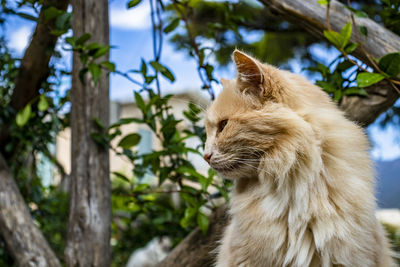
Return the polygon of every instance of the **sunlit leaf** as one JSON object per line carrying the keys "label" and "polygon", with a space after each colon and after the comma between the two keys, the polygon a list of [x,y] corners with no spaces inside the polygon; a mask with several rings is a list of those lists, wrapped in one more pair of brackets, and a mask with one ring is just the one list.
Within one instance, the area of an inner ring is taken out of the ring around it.
{"label": "sunlit leaf", "polygon": [[318,0],[317,3],[321,5],[328,5],[329,4],[329,0]]}
{"label": "sunlit leaf", "polygon": [[343,36],[343,42],[341,46],[341,48],[344,48],[347,44],[351,37],[352,31],[352,26],[351,22],[349,22],[342,28],[341,33],[342,38]]}
{"label": "sunlit leaf", "polygon": [[197,209],[192,207],[188,207],[185,211],[184,213],[184,217],[181,219],[180,224],[181,226],[185,228],[189,226],[191,224],[192,220],[196,214],[197,213]]}
{"label": "sunlit leaf", "polygon": [[48,109],[49,105],[47,100],[45,96],[46,95],[41,95],[39,101],[38,105],[38,109],[41,111],[46,111]]}
{"label": "sunlit leaf", "polygon": [[333,31],[324,31],[324,35],[331,43],[337,47],[341,48],[345,42],[343,36],[337,32]]}
{"label": "sunlit leaf", "polygon": [[24,126],[28,121],[31,115],[31,104],[29,104],[25,106],[25,108],[18,112],[16,118],[16,124],[20,127]]}
{"label": "sunlit leaf", "polygon": [[359,87],[366,87],[376,83],[384,79],[386,77],[381,74],[377,73],[362,72],[358,74],[356,79]]}

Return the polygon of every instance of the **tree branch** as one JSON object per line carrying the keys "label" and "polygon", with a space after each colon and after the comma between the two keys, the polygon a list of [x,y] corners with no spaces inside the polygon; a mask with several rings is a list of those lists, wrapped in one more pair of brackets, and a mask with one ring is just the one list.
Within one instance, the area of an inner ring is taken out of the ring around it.
{"label": "tree branch", "polygon": [[49,62],[54,50],[58,38],[59,37],[50,33],[55,29],[55,19],[51,20],[45,24],[44,11],[50,6],[54,7],[62,11],[66,11],[69,0],[45,0],[40,13],[38,22],[30,44],[26,50],[22,59],[12,96],[10,105],[16,111],[20,110],[24,107],[35,97],[39,95],[39,90],[43,81],[47,79],[49,72]]}
{"label": "tree branch", "polygon": [[353,121],[357,123],[361,126],[366,127],[375,121],[378,116],[393,106],[396,101],[399,97],[398,92],[394,90],[388,81],[383,81],[366,88],[365,88],[369,96],[364,97],[354,96],[347,96],[342,99],[340,107],[345,113],[348,118]]}
{"label": "tree branch", "polygon": [[[25,107],[29,102],[39,95],[39,91],[43,82],[48,78],[49,72],[49,62],[54,50],[58,37],[50,33],[55,29],[55,23],[54,19],[49,21],[48,23],[45,23],[44,12],[48,6],[53,6],[62,11],[66,11],[69,0],[45,0],[43,4],[35,30],[30,43],[21,61],[19,71],[15,81],[15,85],[11,99],[10,106],[16,111],[18,111]],[[0,130],[0,147],[4,147],[10,137],[9,128],[8,130],[9,125],[4,125]]]}
{"label": "tree branch", "polygon": [[45,266],[56,267],[61,266],[56,256],[39,230],[30,214],[14,180],[9,171],[2,155],[0,153],[0,231],[7,246],[19,266]]}
{"label": "tree branch", "polygon": [[160,267],[201,267],[212,266],[215,261],[215,254],[218,243],[222,236],[224,229],[229,221],[225,206],[217,209],[210,218],[210,226],[206,235],[203,235],[200,229],[198,228],[193,231],[169,254],[166,259],[159,264]]}
{"label": "tree branch", "polygon": [[[287,0],[258,0],[272,11],[283,17],[284,19],[302,27],[321,38],[323,38],[323,30],[327,30],[326,10],[327,6],[320,5],[315,1]],[[357,26],[365,26],[368,31],[368,37],[363,37],[356,33],[358,30],[353,26],[353,33],[350,40],[362,44],[367,52],[374,58],[379,58],[389,53],[398,52],[400,48],[400,37],[374,21],[368,18],[362,18],[354,17]],[[329,17],[331,29],[339,32],[346,23],[352,20],[350,11],[342,4],[335,0],[331,0],[330,3]],[[367,63],[368,61],[364,51],[359,48],[354,51],[354,55]]]}

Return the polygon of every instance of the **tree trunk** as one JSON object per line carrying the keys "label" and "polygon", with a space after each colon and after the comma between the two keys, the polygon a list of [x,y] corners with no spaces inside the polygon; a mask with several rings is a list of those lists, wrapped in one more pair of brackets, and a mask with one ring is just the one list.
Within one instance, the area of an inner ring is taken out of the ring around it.
{"label": "tree trunk", "polygon": [[[109,160],[108,149],[102,147],[95,143],[91,137],[91,133],[98,131],[94,122],[95,118],[101,121],[104,125],[108,125],[109,117],[109,77],[103,72],[98,84],[94,83],[90,75],[86,74],[82,83],[79,77],[79,73],[84,67],[80,61],[78,53],[74,53],[73,62],[71,98],[71,129],[72,133],[71,148],[71,173],[70,206],[67,247],[65,252],[67,266],[79,266],[83,267],[96,266],[110,266],[111,257],[110,242],[111,200],[111,193],[109,175]],[[108,0],[73,0],[72,4],[74,13],[73,26],[74,35],[77,39],[85,33],[90,33],[92,37],[89,42],[96,42],[102,45],[109,45]],[[108,55],[101,59],[107,61]]]}
{"label": "tree trunk", "polygon": [[[206,236],[201,236],[198,229],[195,230],[178,245],[159,266],[165,267],[208,266],[212,266],[211,262],[215,261],[215,256],[211,252],[217,248],[219,237],[222,236],[224,229],[228,222],[226,207],[223,207],[210,218],[210,226],[212,230],[208,232]],[[347,96],[342,99],[340,107],[345,113],[348,118],[365,127],[374,122],[377,117],[391,107],[399,97],[398,93],[394,89],[386,80],[367,88],[368,97],[351,96]],[[326,7],[319,4],[315,1],[289,0],[258,0],[282,16],[287,20],[302,26],[313,34],[323,38],[323,32],[326,28]],[[400,37],[369,19],[363,18],[355,18],[357,25],[362,25],[367,27],[368,31],[368,38],[362,41],[367,52],[374,57],[379,58],[388,53],[397,52],[400,47]],[[330,18],[332,29],[338,31],[350,20],[350,13],[342,4],[335,0],[331,0]],[[357,49],[354,55],[363,60],[367,60],[367,56],[361,49]],[[351,40],[354,42],[359,42],[359,35],[353,34]]]}
{"label": "tree trunk", "polygon": [[0,231],[7,246],[13,257],[19,266],[57,267],[61,265],[39,229],[36,225],[28,210],[23,198],[13,178],[10,174],[3,156],[0,153]]}

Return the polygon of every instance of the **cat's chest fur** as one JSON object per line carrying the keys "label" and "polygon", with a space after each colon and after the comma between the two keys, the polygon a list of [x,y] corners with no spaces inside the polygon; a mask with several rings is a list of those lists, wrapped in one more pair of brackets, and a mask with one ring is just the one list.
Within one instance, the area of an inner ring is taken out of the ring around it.
{"label": "cat's chest fur", "polygon": [[313,233],[309,227],[309,223],[311,219],[309,212],[295,210],[297,205],[291,205],[294,200],[288,189],[279,190],[272,184],[267,183],[261,184],[257,181],[242,181],[238,182],[235,191],[232,195],[230,209],[232,220],[227,232],[231,231],[232,238],[230,241],[230,253],[238,253],[235,257],[236,261],[229,264],[232,266],[283,266],[287,265],[310,266],[314,256],[315,246]]}

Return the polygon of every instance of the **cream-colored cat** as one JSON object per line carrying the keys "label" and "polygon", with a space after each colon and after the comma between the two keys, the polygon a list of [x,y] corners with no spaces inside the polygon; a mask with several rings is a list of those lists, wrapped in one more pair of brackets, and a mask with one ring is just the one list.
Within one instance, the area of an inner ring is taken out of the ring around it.
{"label": "cream-colored cat", "polygon": [[382,228],[374,216],[375,205],[373,171],[368,153],[369,145],[363,130],[345,118],[343,114],[322,90],[299,76],[262,63],[238,50],[232,54],[238,71],[237,80],[222,80],[224,89],[207,112],[206,123],[207,138],[205,157],[212,167],[225,177],[234,180],[234,189],[231,197],[230,208],[231,221],[224,234],[218,253],[217,267],[248,266],[252,267],[271,266],[352,266],[395,266],[390,256],[390,250]]}

